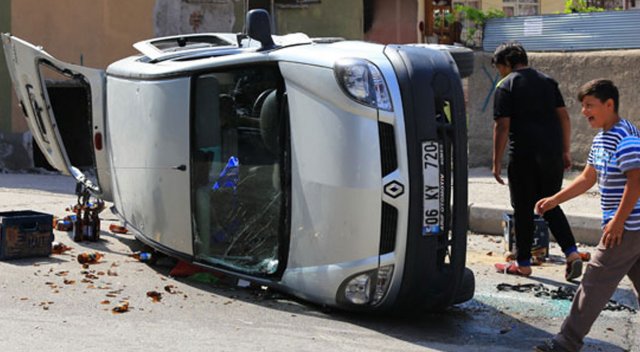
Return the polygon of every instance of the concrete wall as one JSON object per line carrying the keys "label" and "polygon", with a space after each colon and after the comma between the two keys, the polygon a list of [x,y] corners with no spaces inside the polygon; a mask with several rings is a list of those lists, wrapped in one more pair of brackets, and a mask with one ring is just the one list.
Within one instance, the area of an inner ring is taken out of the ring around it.
{"label": "concrete wall", "polygon": [[[132,54],[136,52],[131,45],[136,41],[153,37],[153,8],[156,0],[139,0],[135,1],[123,0],[58,0],[54,1],[26,0],[13,1],[1,0],[0,7],[0,30],[12,34],[35,44],[43,46],[47,52],[64,61],[96,68],[104,68],[115,60]],[[33,167],[31,137],[5,70],[4,53],[0,53],[0,70],[0,169],[23,169]]]}
{"label": "concrete wall", "polygon": [[[11,111],[11,99],[4,99],[11,96],[11,83],[9,74],[7,68],[4,54],[0,48],[0,133],[9,132],[11,131],[11,121],[10,117]],[[9,32],[11,28],[11,1],[0,1],[0,33]]]}
{"label": "concrete wall", "polygon": [[503,1],[501,0],[483,0],[481,4],[482,10],[486,11],[490,9],[497,9],[502,10],[503,5]]}
{"label": "concrete wall", "polygon": [[[53,1],[31,0],[0,0],[0,32],[9,32],[34,44],[43,46],[48,53],[63,61],[103,69],[116,60],[137,53],[131,45],[137,41],[160,36],[182,33],[209,32],[239,32],[243,29],[245,12],[250,4],[245,0],[60,0]],[[338,36],[350,39],[363,39],[363,1],[323,0],[314,4],[284,7],[275,5],[276,33],[304,32],[312,36]],[[31,137],[11,85],[3,54],[0,48],[0,169],[24,169],[33,167]],[[254,1],[251,5],[270,4],[270,1]]]}
{"label": "concrete wall", "polygon": [[11,16],[14,20],[11,29],[12,34],[36,44],[42,45],[51,54],[64,61],[76,63],[82,63],[88,67],[105,68],[111,62],[137,52],[131,45],[136,41],[153,37],[153,11],[155,0],[139,0],[135,1],[125,0],[60,0],[52,1],[30,0],[12,1]]}
{"label": "concrete wall", "polygon": [[375,0],[374,5],[373,24],[371,28],[365,35],[364,39],[370,41],[381,43],[395,43],[397,44],[418,42],[418,34],[417,30],[418,20],[418,2],[414,0]]}
{"label": "concrete wall", "polygon": [[[637,84],[640,80],[640,50],[619,50],[570,53],[529,53],[530,65],[544,72],[557,80],[571,118],[572,132],[571,154],[575,168],[580,168],[584,166],[592,139],[597,131],[591,129],[580,113],[581,106],[576,96],[580,86],[590,80],[598,78],[612,79],[620,91],[620,115],[640,125],[640,100],[638,96]],[[474,73],[468,80],[469,154],[469,167],[490,167],[492,158],[493,106],[493,88],[498,77],[497,73],[490,63],[491,54],[482,52],[476,52]]]}
{"label": "concrete wall", "polygon": [[[153,7],[156,0],[140,0],[136,1],[120,0],[58,0],[54,2],[35,0],[12,1],[11,14],[12,22],[11,33],[32,43],[43,46],[47,52],[60,60],[95,68],[105,68],[113,61],[137,53],[132,46],[134,42],[153,37]],[[11,94],[14,98],[11,125],[11,132],[23,132],[28,130],[15,99],[15,95]]]}
{"label": "concrete wall", "polygon": [[276,5],[275,10],[276,26],[278,34],[301,32],[305,33],[311,37],[343,37],[347,39],[363,39],[363,1],[322,0],[321,4],[311,4],[304,6],[286,6]]}
{"label": "concrete wall", "polygon": [[563,12],[565,8],[565,1],[551,0],[544,0],[542,1],[541,2],[541,14],[548,14],[563,13]]}
{"label": "concrete wall", "polygon": [[[196,1],[157,0],[154,10],[154,28],[155,36],[167,36],[188,33],[221,32],[231,32],[238,21],[236,15],[236,7],[240,10],[237,14],[241,15],[243,11],[244,1],[238,0],[216,1]],[[241,16],[238,22],[244,22]]]}
{"label": "concrete wall", "polygon": [[[564,11],[565,1],[563,0],[540,0],[540,14],[551,14]],[[483,0],[481,5],[483,10],[496,9],[502,9],[504,2],[503,0]]]}

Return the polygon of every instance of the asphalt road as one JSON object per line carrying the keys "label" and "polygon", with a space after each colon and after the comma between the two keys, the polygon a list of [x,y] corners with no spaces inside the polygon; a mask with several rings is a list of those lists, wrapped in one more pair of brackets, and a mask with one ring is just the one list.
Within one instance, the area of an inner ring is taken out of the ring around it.
{"label": "asphalt road", "polygon": [[[534,269],[534,275],[527,279],[496,273],[492,264],[502,259],[503,245],[500,237],[471,234],[469,238],[468,266],[476,273],[476,294],[473,300],[440,313],[424,313],[411,317],[373,316],[329,310],[259,287],[242,288],[230,279],[209,283],[183,278],[174,278],[167,275],[175,262],[164,257],[155,265],[137,262],[127,255],[143,246],[131,236],[109,233],[108,226],[116,220],[105,210],[103,217],[102,241],[74,243],[66,232],[55,231],[56,239],[74,248],[68,252],[46,258],[0,261],[0,351],[93,351],[143,349],[147,351],[482,351],[527,351],[557,331],[570,306],[569,300],[554,300],[547,296],[536,297],[533,292],[499,291],[497,284],[541,284],[551,290],[576,284],[563,281],[563,267],[557,246],[552,245],[550,261]],[[54,175],[0,174],[0,210],[31,210],[66,216],[65,207],[75,203],[74,184],[70,178]],[[605,311],[590,332],[584,351],[640,351],[640,315],[625,311]],[[101,262],[85,269],[75,260],[78,253],[96,250],[105,255]],[[638,308],[627,279],[613,296],[619,303]],[[127,313],[115,314],[111,310],[125,301],[130,303]],[[156,303],[146,293],[155,291],[162,295]]]}

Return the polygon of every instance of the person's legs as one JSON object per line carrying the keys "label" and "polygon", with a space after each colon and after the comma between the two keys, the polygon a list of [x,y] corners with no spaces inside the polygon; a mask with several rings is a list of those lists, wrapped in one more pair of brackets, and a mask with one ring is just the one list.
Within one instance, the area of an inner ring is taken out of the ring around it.
{"label": "person's legs", "polygon": [[530,262],[534,228],[533,217],[533,211],[535,203],[535,185],[536,181],[533,173],[534,169],[532,160],[520,157],[510,160],[508,171],[508,179],[512,205],[514,209],[514,217],[516,238],[517,256],[517,262],[520,267],[530,267]]}
{"label": "person's legs", "polygon": [[561,330],[554,338],[556,343],[571,351],[579,351],[582,347],[584,338],[591,328],[594,322],[613,294],[622,278],[628,273],[634,274],[634,286],[637,282],[638,262],[640,258],[640,232],[630,232],[624,231],[622,243],[612,248],[606,248],[600,243],[597,248],[594,256],[588,266],[580,286],[575,295],[570,312],[562,325]]}
{"label": "person's legs", "polygon": [[[536,196],[537,199],[551,196],[561,190],[563,178],[564,168],[562,157],[560,155],[556,157],[542,156],[537,157],[539,168],[538,172],[539,178],[539,192]],[[577,252],[577,249],[574,237],[566,217],[560,206],[557,206],[553,209],[548,211],[543,215],[544,219],[548,222],[551,232],[560,246],[564,254],[568,256],[573,252]]]}
{"label": "person's legs", "polygon": [[636,297],[638,300],[638,305],[640,305],[640,257],[636,262],[635,264],[628,273],[627,275],[632,283],[633,284]]}

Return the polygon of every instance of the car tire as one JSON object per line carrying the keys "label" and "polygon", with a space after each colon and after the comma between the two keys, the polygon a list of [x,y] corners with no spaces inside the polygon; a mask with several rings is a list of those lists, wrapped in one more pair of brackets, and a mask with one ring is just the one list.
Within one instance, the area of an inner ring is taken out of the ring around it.
{"label": "car tire", "polygon": [[473,272],[469,268],[465,268],[461,282],[460,287],[452,303],[453,304],[457,304],[465,302],[473,298],[475,290],[475,278]]}
{"label": "car tire", "polygon": [[466,47],[455,45],[431,44],[409,44],[407,45],[419,47],[430,48],[437,50],[444,51],[448,52],[452,57],[457,67],[461,78],[465,78],[469,76],[473,73],[474,69],[474,51],[471,49]]}
{"label": "car tire", "polygon": [[462,47],[452,46],[448,46],[447,50],[451,55],[456,63],[461,78],[465,78],[469,76],[473,73],[474,69],[474,53],[472,49]]}

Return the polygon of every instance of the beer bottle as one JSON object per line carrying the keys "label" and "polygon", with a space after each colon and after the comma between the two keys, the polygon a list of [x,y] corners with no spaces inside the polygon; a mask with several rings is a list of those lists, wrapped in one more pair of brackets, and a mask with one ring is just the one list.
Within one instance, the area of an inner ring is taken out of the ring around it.
{"label": "beer bottle", "polygon": [[81,264],[94,264],[98,262],[104,255],[98,252],[88,253],[86,252],[82,252],[84,253],[79,254],[77,258],[77,261]]}
{"label": "beer bottle", "polygon": [[141,262],[148,262],[152,260],[152,254],[148,252],[144,252],[139,251],[132,253],[130,256],[135,259]]}

